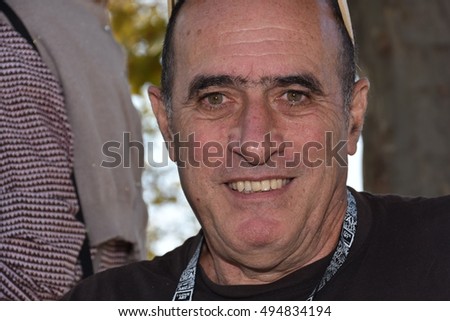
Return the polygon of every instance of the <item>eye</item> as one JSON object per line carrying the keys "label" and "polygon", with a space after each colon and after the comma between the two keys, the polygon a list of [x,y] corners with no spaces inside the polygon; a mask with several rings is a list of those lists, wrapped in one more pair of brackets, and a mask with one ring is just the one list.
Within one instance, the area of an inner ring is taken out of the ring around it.
{"label": "eye", "polygon": [[289,89],[281,88],[279,92],[276,94],[273,102],[277,109],[282,110],[286,112],[302,112],[307,106],[311,104],[313,97],[308,91],[296,89]]}
{"label": "eye", "polygon": [[200,101],[202,105],[208,109],[218,109],[224,107],[230,103],[230,99],[227,96],[227,95],[220,92],[212,92],[210,93],[206,93],[200,97]]}
{"label": "eye", "polygon": [[224,88],[217,88],[221,91],[214,91],[212,90],[203,92],[198,94],[196,101],[196,110],[208,119],[221,119],[229,116],[233,114],[240,106],[239,102],[239,98],[236,92],[230,89]]}
{"label": "eye", "polygon": [[284,94],[286,100],[293,105],[303,102],[307,97],[306,96],[303,92],[291,90]]}
{"label": "eye", "polygon": [[205,98],[210,105],[215,106],[222,104],[224,101],[224,95],[220,93],[210,93],[212,94],[208,94]]}

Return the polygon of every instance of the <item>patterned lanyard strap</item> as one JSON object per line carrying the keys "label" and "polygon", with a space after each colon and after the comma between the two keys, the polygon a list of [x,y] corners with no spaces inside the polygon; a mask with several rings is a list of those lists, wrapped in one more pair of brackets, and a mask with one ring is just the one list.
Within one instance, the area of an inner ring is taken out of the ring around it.
{"label": "patterned lanyard strap", "polygon": [[[321,280],[310,295],[307,300],[312,301],[317,293],[322,289],[337,272],[344,263],[347,258],[350,249],[353,243],[356,234],[357,216],[357,209],[355,199],[351,193],[347,189],[347,208],[339,241],[330,263],[327,268]],[[203,238],[202,238],[186,268],[182,273],[173,298],[173,301],[191,301],[193,297],[196,274],[200,253],[203,242]]]}
{"label": "patterned lanyard strap", "polygon": [[191,301],[193,296],[197,266],[203,241],[203,236],[193,256],[189,262],[186,268],[182,273],[174,295],[172,301]]}

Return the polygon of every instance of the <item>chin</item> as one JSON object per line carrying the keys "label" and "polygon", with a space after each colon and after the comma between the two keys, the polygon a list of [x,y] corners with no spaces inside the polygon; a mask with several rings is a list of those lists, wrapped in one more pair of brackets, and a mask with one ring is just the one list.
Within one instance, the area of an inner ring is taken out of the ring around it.
{"label": "chin", "polygon": [[276,241],[281,239],[283,234],[280,228],[280,223],[273,220],[262,219],[261,218],[255,219],[248,220],[244,222],[238,227],[236,235],[236,239],[246,247],[254,248],[258,248],[265,247],[269,245],[273,245]]}

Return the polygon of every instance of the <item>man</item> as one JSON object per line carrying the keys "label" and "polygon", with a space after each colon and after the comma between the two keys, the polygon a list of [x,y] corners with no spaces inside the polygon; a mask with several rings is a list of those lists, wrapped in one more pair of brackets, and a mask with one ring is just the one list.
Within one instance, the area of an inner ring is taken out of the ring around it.
{"label": "man", "polygon": [[124,53],[114,40],[107,24],[105,1],[81,0],[60,1],[56,0],[29,1],[25,0],[0,0],[0,250],[0,300],[47,300],[58,299],[75,285],[83,276],[145,258],[147,211],[141,195],[140,177],[142,169],[137,168],[136,155],[132,155],[131,168],[102,168],[102,145],[109,141],[121,141],[125,131],[135,140],[141,137],[140,119],[131,102],[125,69]]}
{"label": "man", "polygon": [[171,159],[177,162],[183,189],[202,227],[201,233],[165,256],[98,275],[68,294],[67,299],[158,300],[370,300],[450,299],[450,240],[448,236],[450,198],[426,199],[404,199],[393,196],[378,197],[346,188],[346,156],[355,153],[365,114],[369,84],[367,79],[355,80],[352,37],[344,6],[333,0],[195,1],[179,1],[169,23],[163,57],[162,91],[154,87],[149,89],[150,99],[162,133],[167,142]]}

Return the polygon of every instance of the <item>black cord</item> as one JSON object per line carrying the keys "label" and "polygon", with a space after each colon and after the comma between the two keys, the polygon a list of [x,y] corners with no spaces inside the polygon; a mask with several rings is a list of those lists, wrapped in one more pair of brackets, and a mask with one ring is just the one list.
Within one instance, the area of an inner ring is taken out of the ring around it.
{"label": "black cord", "polygon": [[2,11],[7,17],[11,24],[14,28],[17,31],[28,41],[30,45],[32,45],[35,50],[39,53],[39,52],[31,36],[22,21],[13,10],[4,0],[0,0],[0,11]]}

